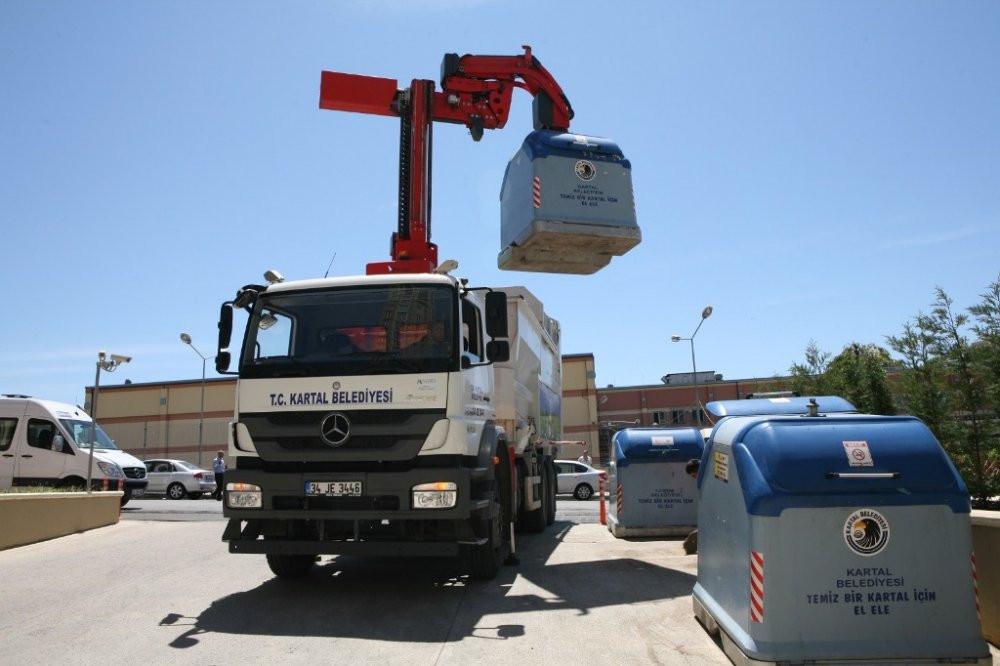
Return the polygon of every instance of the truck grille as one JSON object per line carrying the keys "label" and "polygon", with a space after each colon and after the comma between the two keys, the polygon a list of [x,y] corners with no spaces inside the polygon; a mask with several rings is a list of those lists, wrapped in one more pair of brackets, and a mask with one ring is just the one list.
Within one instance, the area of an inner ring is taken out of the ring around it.
{"label": "truck grille", "polygon": [[[282,412],[248,414],[241,416],[241,421],[247,428],[261,457],[266,460],[367,460],[375,453],[380,460],[401,460],[415,457],[434,424],[445,416],[445,410],[325,410],[317,411]],[[320,437],[322,421],[334,412],[342,414],[350,420],[350,436],[342,445],[332,446]]]}
{"label": "truck grille", "polygon": [[145,467],[122,467],[123,471],[126,477],[132,479],[142,479],[146,477],[146,471]]}

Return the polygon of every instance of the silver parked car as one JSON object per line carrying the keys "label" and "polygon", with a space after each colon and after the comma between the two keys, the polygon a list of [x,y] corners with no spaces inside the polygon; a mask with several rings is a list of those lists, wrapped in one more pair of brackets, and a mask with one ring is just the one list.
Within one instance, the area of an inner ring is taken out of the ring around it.
{"label": "silver parked car", "polygon": [[214,493],[216,486],[213,472],[201,469],[197,465],[183,460],[169,459],[152,459],[145,461],[148,483],[146,495],[161,494],[171,499],[198,499],[204,494]]}
{"label": "silver parked car", "polygon": [[557,494],[572,494],[577,500],[588,500],[599,490],[599,480],[605,473],[581,462],[566,460],[555,460],[557,475]]}

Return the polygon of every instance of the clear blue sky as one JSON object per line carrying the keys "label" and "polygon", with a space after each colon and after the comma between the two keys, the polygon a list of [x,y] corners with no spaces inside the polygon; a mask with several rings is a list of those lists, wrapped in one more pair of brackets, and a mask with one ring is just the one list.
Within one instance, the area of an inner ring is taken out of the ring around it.
{"label": "clear blue sky", "polygon": [[388,260],[389,234],[394,230],[398,127],[396,119],[318,110],[320,72],[325,69],[400,79],[436,78],[445,52],[515,55],[525,43],[562,85],[576,112],[572,130],[615,139],[631,161],[642,245],[592,276],[500,272],[495,266],[499,244],[499,189],[506,164],[531,128],[530,96],[517,90],[508,127],[473,144],[463,126],[440,125],[435,128],[433,239],[475,285],[526,284],[563,325],[563,353],[594,353],[598,385],[652,384],[666,373],[691,370],[690,346],[670,343],[670,334],[691,335],[706,304],[715,310],[696,336],[697,367],[735,379],[784,374],[811,340],[834,354],[853,341],[881,344],[928,304],[939,285],[964,309],[1000,274],[1000,3],[987,0],[956,2],[556,2],[417,0],[263,2],[244,0],[146,2],[6,0],[0,4],[0,207],[5,305],[0,337],[0,389],[82,404],[99,348],[135,357],[101,384],[199,378],[202,362],[178,337],[188,331],[203,354],[214,355],[218,305],[271,267],[290,279],[322,276],[335,252],[332,274],[360,274],[367,262]]}

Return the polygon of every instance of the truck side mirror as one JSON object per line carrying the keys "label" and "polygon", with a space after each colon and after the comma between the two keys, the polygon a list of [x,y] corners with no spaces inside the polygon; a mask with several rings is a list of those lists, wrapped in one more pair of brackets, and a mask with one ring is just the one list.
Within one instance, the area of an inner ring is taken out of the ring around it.
{"label": "truck side mirror", "polygon": [[507,296],[505,292],[491,291],[486,294],[485,299],[486,312],[485,313],[485,322],[487,334],[492,338],[508,338],[507,315]]}
{"label": "truck side mirror", "polygon": [[505,340],[498,341],[496,340],[492,340],[486,344],[486,350],[487,358],[492,362],[505,362],[509,360],[510,356],[510,349],[509,342]]}
{"label": "truck side mirror", "polygon": [[219,351],[216,356],[215,363],[217,372],[221,374],[228,372],[231,361],[231,354],[227,351]]}
{"label": "truck side mirror", "polygon": [[218,350],[216,356],[216,369],[220,374],[228,371],[231,360],[231,356],[228,350],[231,340],[233,317],[233,305],[230,301],[223,304],[220,311],[218,345]]}

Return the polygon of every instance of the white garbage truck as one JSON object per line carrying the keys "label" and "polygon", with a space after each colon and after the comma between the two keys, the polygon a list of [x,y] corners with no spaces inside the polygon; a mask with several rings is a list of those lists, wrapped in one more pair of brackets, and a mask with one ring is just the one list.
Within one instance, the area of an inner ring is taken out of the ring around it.
{"label": "white garbage truck", "polygon": [[272,571],[281,578],[306,575],[319,555],[348,553],[411,556],[463,556],[474,579],[493,579],[504,554],[515,562],[515,527],[539,533],[555,520],[555,471],[548,443],[561,440],[561,365],[559,325],[525,287],[474,288],[452,275],[458,264],[438,261],[437,246],[430,241],[432,124],[465,124],[474,140],[506,123],[512,91],[519,87],[533,95],[534,131],[510,163],[501,196],[501,269],[590,274],[639,242],[628,162],[614,142],[568,133],[573,111],[557,83],[527,48],[519,56],[444,56],[440,92],[433,81],[416,79],[404,89],[393,79],[323,71],[320,92],[320,108],[400,118],[398,225],[390,240],[391,261],[369,263],[363,276],[287,281],[271,270],[265,274],[266,285],[246,285],[221,310],[217,371],[230,372],[233,311],[247,311],[247,327],[238,355],[237,404],[225,477],[225,539],[232,553],[265,553]]}
{"label": "white garbage truck", "polygon": [[233,308],[243,308],[250,314],[239,355],[236,415],[232,423],[223,512],[228,521],[223,537],[232,553],[264,553],[273,572],[282,578],[306,575],[320,554],[352,554],[465,557],[469,574],[478,579],[494,578],[506,551],[514,546],[514,528],[542,532],[555,515],[555,469],[547,442],[561,440],[561,361],[558,322],[545,314],[541,303],[522,286],[498,290],[469,288],[465,281],[442,273],[380,275],[285,281],[270,270],[271,284],[245,286],[222,309],[217,369],[228,371]]}

